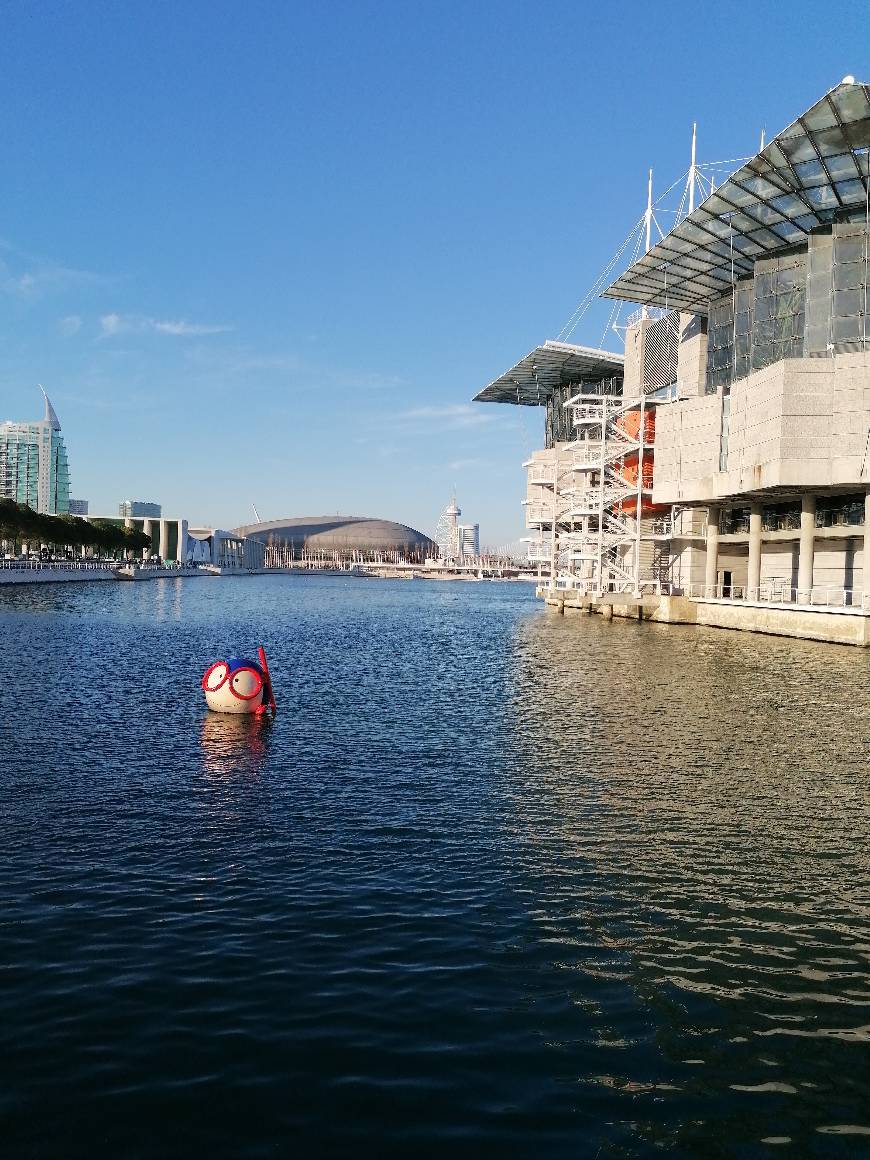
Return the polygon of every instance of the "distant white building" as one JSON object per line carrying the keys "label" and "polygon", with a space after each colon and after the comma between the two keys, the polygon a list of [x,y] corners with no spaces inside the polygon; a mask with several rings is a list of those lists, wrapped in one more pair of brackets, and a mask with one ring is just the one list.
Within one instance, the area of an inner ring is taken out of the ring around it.
{"label": "distant white building", "polygon": [[162,514],[162,505],[152,501],[136,501],[127,499],[119,504],[118,515],[124,518],[160,518]]}
{"label": "distant white building", "polygon": [[480,553],[480,544],[479,523],[463,525],[458,525],[457,530],[458,548],[460,557],[478,557]]}

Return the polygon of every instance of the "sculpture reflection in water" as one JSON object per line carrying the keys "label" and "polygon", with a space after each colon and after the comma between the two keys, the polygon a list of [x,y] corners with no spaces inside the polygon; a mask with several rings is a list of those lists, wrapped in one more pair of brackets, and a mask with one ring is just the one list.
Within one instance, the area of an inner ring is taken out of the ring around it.
{"label": "sculpture reflection in water", "polygon": [[232,776],[257,776],[262,772],[268,753],[274,721],[266,716],[220,714],[208,712],[203,719],[201,735],[202,769],[209,776],[221,778]]}

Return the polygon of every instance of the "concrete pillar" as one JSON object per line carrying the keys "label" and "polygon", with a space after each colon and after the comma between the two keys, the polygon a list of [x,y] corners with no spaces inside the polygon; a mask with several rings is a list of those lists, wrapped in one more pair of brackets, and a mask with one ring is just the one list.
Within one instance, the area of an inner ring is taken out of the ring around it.
{"label": "concrete pillar", "polygon": [[177,557],[177,562],[181,565],[185,564],[186,552],[186,547],[188,524],[187,520],[182,519],[178,521],[178,529],[177,534],[178,538]]}
{"label": "concrete pillar", "polygon": [[159,521],[159,553],[161,560],[165,562],[168,554],[169,546],[169,521],[162,518]]}
{"label": "concrete pillar", "polygon": [[709,589],[708,595],[716,595],[716,589],[718,570],[719,522],[719,505],[710,505],[707,510],[706,529],[705,584],[705,589]]}
{"label": "concrete pillar", "polygon": [[[143,520],[143,532],[150,537],[153,537],[153,521],[147,518]],[[142,548],[142,559],[147,560],[153,549],[153,541],[151,547]]]}
{"label": "concrete pillar", "polygon": [[756,503],[751,505],[749,523],[749,548],[747,589],[746,598],[750,600],[758,600],[761,574],[762,518],[762,504]]}
{"label": "concrete pillar", "polygon": [[813,578],[816,499],[814,495],[803,494],[801,503],[799,557],[798,566],[798,590],[797,599],[799,603],[810,603]]}
{"label": "concrete pillar", "polygon": [[870,488],[867,489],[865,496],[864,536],[863,545],[863,597],[864,601],[870,603],[867,598],[870,598]]}

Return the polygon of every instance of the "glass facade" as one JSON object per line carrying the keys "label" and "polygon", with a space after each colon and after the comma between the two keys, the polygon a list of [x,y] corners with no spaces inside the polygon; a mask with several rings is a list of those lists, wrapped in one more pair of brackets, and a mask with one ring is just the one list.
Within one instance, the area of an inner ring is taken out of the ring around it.
{"label": "glass facade", "polygon": [[69,503],[70,483],[67,453],[63,439],[59,432],[52,430],[50,442],[49,495],[50,511],[55,514],[69,513]]}
{"label": "glass facade", "polygon": [[745,377],[747,361],[754,372],[783,359],[803,357],[804,321],[804,308],[807,256],[804,252],[760,260],[755,266],[750,326],[749,359],[744,355],[735,370],[735,378]]}
{"label": "glass facade", "polygon": [[870,232],[866,222],[842,222],[834,225],[826,232],[813,236],[810,243],[805,346],[807,355],[824,355],[829,351],[865,350],[869,336],[867,325],[868,291],[868,252],[870,248]]}
{"label": "glass facade", "polygon": [[834,527],[864,526],[865,521],[865,498],[863,493],[821,497],[817,499],[817,508],[815,518],[815,526],[819,528]]}
{"label": "glass facade", "polygon": [[37,430],[32,435],[25,425],[7,423],[0,426],[0,497],[14,500],[38,510],[39,502],[39,474],[40,444]]}
{"label": "glass facade", "polygon": [[867,315],[870,298],[868,287],[870,267],[870,226],[863,215],[860,221],[840,221],[818,231],[809,238],[808,248],[756,261],[752,276],[740,280],[732,291],[711,302],[709,313],[706,392],[710,395],[753,372],[784,359],[867,349],[870,342]]}
{"label": "glass facade", "polygon": [[[814,523],[816,528],[862,527],[865,522],[865,498],[863,493],[818,497]],[[776,504],[766,504],[762,510],[762,530],[766,532],[800,530],[801,506],[799,501],[793,500]],[[721,509],[719,519],[720,534],[748,535],[750,528],[750,509],[747,505]]]}

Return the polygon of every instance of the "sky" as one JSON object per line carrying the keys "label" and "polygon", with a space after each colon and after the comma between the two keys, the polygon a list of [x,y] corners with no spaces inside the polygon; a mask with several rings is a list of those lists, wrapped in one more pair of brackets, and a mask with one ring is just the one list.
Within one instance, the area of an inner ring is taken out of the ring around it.
{"label": "sky", "polygon": [[[870,22],[864,5],[743,3],[716,5],[459,0],[358,2],[99,0],[5,2],[0,10],[0,420],[40,417],[42,383],[63,423],[75,496],[89,499],[93,514],[111,514],[124,498],[158,500],[167,514],[224,527],[265,519],[339,512],[398,520],[431,533],[454,488],[466,521],[480,523],[482,543],[501,546],[523,536],[524,458],[543,442],[541,409],[471,403],[472,396],[539,343],[557,335],[644,210],[648,167],[660,192],[687,170],[692,121],[697,121],[701,162],[748,156],[848,74],[870,81]],[[608,328],[610,304],[594,303],[572,333],[570,341],[621,350],[619,335]]]}

